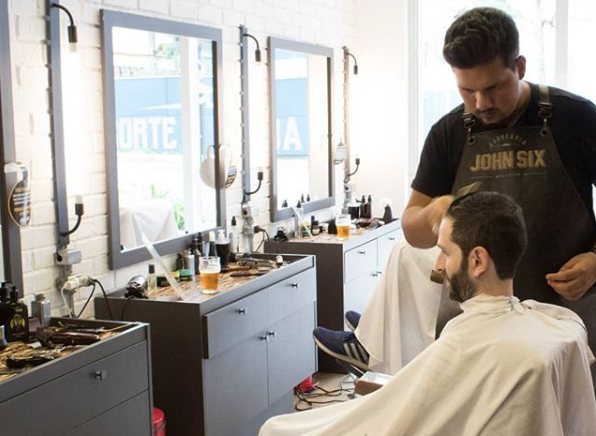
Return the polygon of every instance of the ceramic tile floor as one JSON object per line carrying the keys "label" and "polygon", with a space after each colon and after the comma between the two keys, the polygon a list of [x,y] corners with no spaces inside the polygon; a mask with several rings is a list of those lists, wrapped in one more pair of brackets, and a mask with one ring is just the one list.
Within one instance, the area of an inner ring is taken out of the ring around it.
{"label": "ceramic tile floor", "polygon": [[[350,400],[350,396],[354,389],[354,381],[353,377],[347,374],[319,373],[313,374],[313,381],[317,387],[312,391],[304,396],[306,400],[310,401],[313,407],[324,407],[328,405]],[[296,409],[302,410],[306,410],[312,407],[303,399],[302,401],[299,395],[294,395]],[[324,392],[323,389],[327,391],[328,393]]]}

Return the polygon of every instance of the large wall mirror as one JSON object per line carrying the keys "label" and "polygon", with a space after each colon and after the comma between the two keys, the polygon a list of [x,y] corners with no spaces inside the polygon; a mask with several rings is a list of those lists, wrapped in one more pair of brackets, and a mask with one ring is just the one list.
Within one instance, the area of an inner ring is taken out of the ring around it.
{"label": "large wall mirror", "polygon": [[271,146],[271,221],[277,221],[289,218],[294,214],[293,208],[300,201],[305,212],[311,212],[335,205],[332,154],[332,106],[333,50],[330,48],[269,37],[270,104]]}
{"label": "large wall mirror", "polygon": [[9,281],[16,285],[22,298],[24,292],[23,288],[20,231],[18,226],[11,217],[8,210],[8,199],[12,190],[16,183],[17,174],[10,172],[6,173],[6,164],[15,161],[13,108],[12,103],[10,52],[9,37],[8,0],[0,0],[0,131],[0,165],[2,173],[0,180],[0,209],[1,213],[0,230],[0,281]]}
{"label": "large wall mirror", "polygon": [[188,247],[192,234],[217,228],[225,224],[225,206],[219,140],[222,46],[222,34],[218,29],[104,10],[102,14],[106,136],[108,141],[107,159],[110,225],[110,267],[114,269],[142,261],[150,257],[144,245],[145,236],[161,254],[169,254]]}

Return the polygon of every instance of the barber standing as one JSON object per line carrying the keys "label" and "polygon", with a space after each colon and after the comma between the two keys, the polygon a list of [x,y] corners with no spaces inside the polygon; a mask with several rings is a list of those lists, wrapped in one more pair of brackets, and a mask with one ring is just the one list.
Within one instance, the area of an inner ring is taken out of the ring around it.
{"label": "barber standing", "polygon": [[502,11],[491,8],[475,8],[461,15],[446,32],[443,56],[451,66],[464,103],[440,119],[432,128],[426,140],[408,204],[403,215],[403,228],[407,241],[415,247],[426,248],[436,245],[437,228],[443,215],[459,189],[474,183],[483,191],[497,191],[512,196],[523,209],[528,231],[528,248],[518,269],[514,287],[516,295],[522,300],[529,299],[568,306],[580,315],[587,326],[590,346],[596,353],[596,227],[592,202],[592,184],[596,182],[596,107],[590,101],[562,90],[525,82],[526,59],[519,55],[519,35],[513,19]]}

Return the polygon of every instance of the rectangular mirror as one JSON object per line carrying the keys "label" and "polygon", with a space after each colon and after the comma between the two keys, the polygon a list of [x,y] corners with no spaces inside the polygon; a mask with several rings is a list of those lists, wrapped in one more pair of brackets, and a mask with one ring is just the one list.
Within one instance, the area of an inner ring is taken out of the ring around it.
{"label": "rectangular mirror", "polygon": [[335,205],[333,164],[332,159],[332,126],[333,50],[326,47],[274,38],[269,38],[269,80],[270,86],[271,196],[270,200],[271,220],[274,222],[292,217],[294,213],[292,209],[300,201],[305,213],[311,212]]}
{"label": "rectangular mirror", "polygon": [[12,81],[11,76],[8,7],[8,0],[0,0],[0,165],[2,176],[0,180],[0,214],[1,218],[0,225],[0,281],[9,281],[16,285],[20,293],[20,297],[24,297],[22,270],[20,229],[11,216],[8,209],[8,199],[13,188],[17,182],[17,175],[13,172],[6,173],[6,164],[16,160],[14,144],[14,128],[12,94]]}
{"label": "rectangular mirror", "polygon": [[221,180],[219,133],[219,118],[222,33],[218,29],[104,10],[102,11],[105,101],[105,125],[108,144],[106,157],[107,163],[110,224],[110,267],[114,269],[150,258],[143,244],[143,235],[153,243],[160,254],[170,254],[189,247],[191,235],[221,227],[225,222],[225,200]]}

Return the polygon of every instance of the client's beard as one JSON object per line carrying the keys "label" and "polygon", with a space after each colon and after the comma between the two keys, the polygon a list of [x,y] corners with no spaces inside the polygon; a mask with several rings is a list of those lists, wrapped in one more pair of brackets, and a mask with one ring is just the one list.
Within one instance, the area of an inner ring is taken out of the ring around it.
{"label": "client's beard", "polygon": [[467,271],[468,267],[468,262],[466,256],[462,260],[460,268],[457,272],[450,277],[446,273],[445,276],[450,299],[462,303],[476,295],[477,287],[472,281]]}

